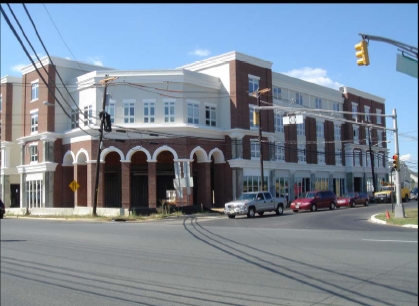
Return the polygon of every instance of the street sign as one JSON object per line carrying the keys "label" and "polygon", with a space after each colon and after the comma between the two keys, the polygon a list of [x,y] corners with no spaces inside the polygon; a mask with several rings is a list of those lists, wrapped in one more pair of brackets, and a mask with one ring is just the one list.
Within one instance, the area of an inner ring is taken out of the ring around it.
{"label": "street sign", "polygon": [[303,115],[291,115],[287,116],[283,116],[283,123],[284,125],[297,124],[302,124],[303,122]]}
{"label": "street sign", "polygon": [[74,193],[80,186],[74,179],[69,185],[69,186]]}
{"label": "street sign", "polygon": [[413,77],[418,78],[418,61],[408,57],[404,56],[401,54],[397,54],[396,69],[398,71],[406,74]]}

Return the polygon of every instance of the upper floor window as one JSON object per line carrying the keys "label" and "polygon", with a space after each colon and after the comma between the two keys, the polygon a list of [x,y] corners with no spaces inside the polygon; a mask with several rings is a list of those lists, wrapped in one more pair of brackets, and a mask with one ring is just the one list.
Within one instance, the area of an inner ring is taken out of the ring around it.
{"label": "upper floor window", "polygon": [[38,110],[34,111],[32,111],[31,114],[31,133],[39,132],[38,131]]}
{"label": "upper floor window", "polygon": [[354,166],[361,166],[361,151],[359,150],[355,150],[353,151],[354,157]]}
{"label": "upper floor window", "polygon": [[29,146],[30,150],[30,162],[37,162],[38,160],[38,147],[35,143],[35,145],[31,145]]}
{"label": "upper floor window", "polygon": [[164,105],[164,122],[174,122],[175,120],[175,102],[173,101],[169,101],[171,102],[165,102]]}
{"label": "upper floor window", "polygon": [[355,144],[359,144],[359,126],[353,125],[353,141]]}
{"label": "upper floor window", "polygon": [[111,123],[114,123],[115,121],[115,110],[116,100],[112,99],[110,99],[109,102],[110,103],[106,106],[105,111],[110,115]]}
{"label": "upper floor window", "polygon": [[324,138],[324,123],[322,122],[317,122],[316,125],[316,134],[317,138]]}
{"label": "upper floor window", "polygon": [[274,116],[274,118],[275,132],[284,132],[283,117],[281,114],[275,113]]}
{"label": "upper floor window", "polygon": [[214,106],[206,105],[205,108],[205,112],[206,126],[210,126],[215,127],[216,125],[216,107]]}
{"label": "upper floor window", "polygon": [[319,98],[315,98],[315,105],[316,109],[322,109],[322,100]]}
{"label": "upper floor window", "polygon": [[144,102],[144,123],[154,123],[155,121],[155,103],[153,102]]}
{"label": "upper floor window", "polygon": [[249,75],[248,76],[248,88],[249,94],[250,94],[258,90],[259,88],[259,80],[260,78],[255,76]]}
{"label": "upper floor window", "polygon": [[306,162],[306,154],[305,145],[303,144],[298,144],[298,162]]}
{"label": "upper floor window", "polygon": [[353,102],[352,103],[352,118],[356,120],[357,120],[358,104]]}
{"label": "upper floor window", "polygon": [[339,103],[335,102],[334,102],[332,106],[332,109],[335,111],[340,111],[340,108]]}
{"label": "upper floor window", "polygon": [[381,109],[377,109],[376,112],[377,116],[376,117],[376,123],[378,124],[382,124],[382,117],[380,115],[382,114],[382,110]]}
{"label": "upper floor window", "polygon": [[305,123],[303,120],[303,123],[299,124],[297,124],[297,135],[304,136],[305,136]]}
{"label": "upper floor window", "polygon": [[78,109],[72,109],[71,112],[71,129],[74,129],[78,127],[79,121],[79,113]]}
{"label": "upper floor window", "polygon": [[84,108],[84,126],[86,126],[93,123],[92,118],[92,105],[90,105],[85,107]]}
{"label": "upper floor window", "polygon": [[371,121],[370,118],[370,107],[366,106],[364,106],[365,120],[366,122],[370,122]]}
{"label": "upper floor window", "polygon": [[260,158],[260,149],[259,140],[257,139],[252,139],[250,142],[250,148],[251,158]]}
{"label": "upper floor window", "polygon": [[371,155],[370,151],[366,151],[365,154],[366,152],[366,167],[370,167],[371,165],[371,157],[370,153]]}
{"label": "upper floor window", "polygon": [[335,124],[334,127],[334,140],[336,141],[340,141],[341,139],[341,125]]}
{"label": "upper floor window", "polygon": [[39,82],[37,81],[31,83],[31,101],[36,100],[38,99],[39,93]]}
{"label": "upper floor window", "polygon": [[124,101],[123,106],[124,104],[124,123],[134,123],[135,117],[135,105],[134,101]]}
{"label": "upper floor window", "polygon": [[337,165],[341,165],[342,163],[342,150],[340,149],[336,149],[335,152],[335,164]]}
{"label": "upper floor window", "polygon": [[325,148],[321,146],[320,147],[319,145],[317,154],[318,160],[318,164],[325,164]]}
{"label": "upper floor window", "polygon": [[381,147],[383,146],[382,141],[383,143],[383,135],[381,130],[377,130],[377,146]]}
{"label": "upper floor window", "polygon": [[[249,117],[250,129],[255,129],[259,126],[256,124],[255,124],[253,119],[254,113],[255,111],[254,106],[250,106],[249,104]],[[258,116],[258,114],[255,115]]]}
{"label": "upper floor window", "polygon": [[199,105],[200,104],[196,103],[189,102],[187,105],[188,116],[187,121],[188,119],[188,123],[197,124],[199,124]]}
{"label": "upper floor window", "polygon": [[295,103],[301,105],[303,105],[303,97],[301,93],[297,92],[296,93],[296,99]]}
{"label": "upper floor window", "polygon": [[275,159],[278,161],[285,161],[285,154],[284,147],[279,144],[281,143],[277,143],[275,147]]}
{"label": "upper floor window", "polygon": [[281,88],[274,86],[273,89],[273,98],[276,99],[281,99]]}

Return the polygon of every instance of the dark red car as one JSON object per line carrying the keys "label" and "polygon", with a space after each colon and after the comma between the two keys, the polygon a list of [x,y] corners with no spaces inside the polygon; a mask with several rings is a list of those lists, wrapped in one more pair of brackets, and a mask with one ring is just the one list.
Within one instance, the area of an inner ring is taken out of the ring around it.
{"label": "dark red car", "polygon": [[2,200],[0,198],[0,218],[1,220],[6,212],[5,207],[5,206]]}
{"label": "dark red car", "polygon": [[317,209],[322,209],[327,208],[331,210],[335,210],[337,201],[336,196],[332,191],[308,191],[300,196],[300,197],[291,202],[290,207],[295,213],[301,210],[310,211],[317,211]]}
{"label": "dark red car", "polygon": [[343,206],[356,207],[354,206],[359,205],[361,204],[365,206],[369,206],[369,198],[367,194],[360,192],[350,192],[346,193],[342,196],[337,198],[337,207],[339,208]]}

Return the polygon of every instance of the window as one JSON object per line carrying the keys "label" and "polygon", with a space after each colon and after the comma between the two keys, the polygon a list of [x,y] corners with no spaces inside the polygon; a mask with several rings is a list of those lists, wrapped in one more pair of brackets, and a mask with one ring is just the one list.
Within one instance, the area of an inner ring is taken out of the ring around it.
{"label": "window", "polygon": [[79,113],[78,109],[72,109],[71,112],[71,129],[74,129],[78,127],[79,119]]}
{"label": "window", "polygon": [[43,207],[42,192],[43,187],[42,186],[42,180],[32,180],[26,182],[26,187],[27,203],[30,208],[39,208]]}
{"label": "window", "polygon": [[39,82],[37,81],[33,82],[32,81],[31,88],[31,101],[37,100],[38,99],[39,91]]}
{"label": "window", "polygon": [[32,111],[31,114],[31,133],[39,132],[38,131],[38,110],[34,111]]}
{"label": "window", "polygon": [[144,102],[144,123],[154,123],[155,121],[155,103],[153,102]]}
{"label": "window", "polygon": [[[329,179],[327,178],[315,178],[315,180],[314,185],[315,185],[314,189],[317,190],[328,190],[329,188]],[[320,195],[321,196],[325,198],[329,197],[331,196],[327,193],[319,193]]]}
{"label": "window", "polygon": [[382,131],[377,130],[377,145],[378,147],[382,147],[383,145],[383,136]]}
{"label": "window", "polygon": [[298,160],[299,164],[301,162],[306,162],[306,158],[305,145],[303,144],[298,144]]}
{"label": "window", "polygon": [[274,86],[273,89],[273,98],[276,99],[281,99],[281,88]]}
{"label": "window", "polygon": [[316,125],[316,134],[317,138],[324,138],[324,123],[322,122],[317,122]]}
{"label": "window", "polygon": [[38,148],[37,144],[33,144],[35,145],[31,145],[29,146],[30,152],[30,161],[31,163],[39,161],[38,160]]}
{"label": "window", "polygon": [[319,98],[315,98],[315,105],[316,109],[322,109],[322,100]]}
{"label": "window", "polygon": [[305,136],[305,123],[304,120],[302,124],[297,124],[297,135],[304,136]]}
{"label": "window", "polygon": [[92,124],[92,105],[90,105],[85,107],[84,108],[84,126],[87,126],[88,124]]}
{"label": "window", "polygon": [[318,164],[325,164],[325,148],[321,146],[319,146],[318,149],[317,156],[318,160]]}
{"label": "window", "polygon": [[364,106],[365,120],[366,122],[370,122],[370,107],[366,106]]}
{"label": "window", "polygon": [[255,112],[254,107],[249,105],[249,117],[250,129],[257,129],[258,125],[254,123],[253,118],[253,113]]}
{"label": "window", "polygon": [[116,100],[112,99],[110,99],[109,102],[110,103],[106,106],[105,111],[110,115],[111,123],[114,123],[115,121],[115,110]]}
{"label": "window", "polygon": [[175,102],[173,101],[169,101],[171,102],[165,102],[164,105],[164,122],[175,122]]}
{"label": "window", "polygon": [[259,80],[260,78],[255,76],[249,75],[248,76],[248,80],[249,94],[250,94],[258,90],[259,88]]}
{"label": "window", "polygon": [[355,144],[359,144],[359,126],[353,125],[353,141]]}
{"label": "window", "polygon": [[371,157],[370,153],[371,155],[370,151],[366,151],[366,167],[371,167]]}
{"label": "window", "polygon": [[[260,176],[243,176],[243,192],[246,192],[259,191],[261,186],[261,181]],[[264,190],[268,190],[268,177],[266,176],[264,176],[264,181],[263,179],[264,185]]]}
{"label": "window", "polygon": [[274,118],[275,132],[284,132],[283,117],[281,114],[275,113],[274,116]]}
{"label": "window", "polygon": [[134,123],[135,117],[135,105],[134,101],[124,101],[124,123]]}
{"label": "window", "polygon": [[340,141],[341,139],[341,125],[335,124],[334,127],[334,140],[336,141]]}
{"label": "window", "polygon": [[339,103],[335,102],[334,102],[332,106],[332,109],[335,111],[340,111],[340,108]]}
{"label": "window", "polygon": [[303,98],[301,93],[297,92],[296,93],[296,99],[295,103],[301,105],[303,105]]}
{"label": "window", "polygon": [[250,145],[251,159],[258,158],[260,158],[260,151],[259,140],[255,139],[253,139],[250,141]]}
{"label": "window", "polygon": [[215,127],[216,125],[216,108],[217,107],[213,106],[206,105],[205,108],[206,126],[210,126]]}
{"label": "window", "polygon": [[377,161],[378,167],[383,168],[385,167],[384,163],[385,163],[384,157],[384,153],[382,152],[377,154],[379,155],[378,156]]}
{"label": "window", "polygon": [[275,159],[278,161],[285,161],[285,153],[284,148],[285,147],[281,146],[281,143],[277,143],[275,146]]}
{"label": "window", "polygon": [[188,119],[187,117],[188,123],[196,124],[199,124],[199,104],[197,103],[189,102],[187,105],[188,115]]}
{"label": "window", "polygon": [[376,112],[377,116],[376,117],[376,123],[378,124],[382,124],[382,117],[380,115],[382,114],[382,110],[381,109],[377,109]]}
{"label": "window", "polygon": [[342,165],[342,150],[340,149],[336,149],[335,152],[335,164],[338,165]]}
{"label": "window", "polygon": [[358,109],[357,108],[358,104],[353,102],[352,103],[352,118],[356,120],[357,120],[358,117],[357,116]]}
{"label": "window", "polygon": [[289,183],[289,178],[287,177],[276,177],[275,182],[275,186],[276,196],[282,196],[287,198],[287,202],[288,201],[288,197],[289,187],[288,189]]}
{"label": "window", "polygon": [[353,151],[354,159],[354,166],[358,166],[357,167],[361,166],[361,151],[359,150],[355,150]]}

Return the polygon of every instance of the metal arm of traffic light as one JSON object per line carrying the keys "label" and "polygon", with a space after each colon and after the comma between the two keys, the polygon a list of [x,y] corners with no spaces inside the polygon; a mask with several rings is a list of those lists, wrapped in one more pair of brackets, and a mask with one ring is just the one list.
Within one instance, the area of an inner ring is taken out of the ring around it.
{"label": "metal arm of traffic light", "polygon": [[391,44],[398,47],[403,50],[413,55],[417,60],[418,56],[418,48],[390,39],[378,36],[369,35],[367,34],[359,33],[363,40],[370,40],[379,41]]}

